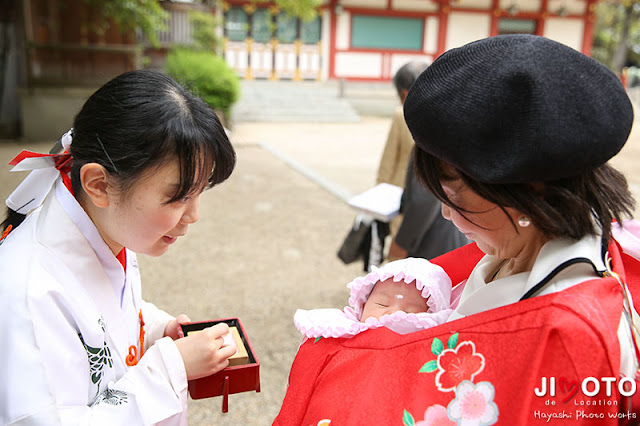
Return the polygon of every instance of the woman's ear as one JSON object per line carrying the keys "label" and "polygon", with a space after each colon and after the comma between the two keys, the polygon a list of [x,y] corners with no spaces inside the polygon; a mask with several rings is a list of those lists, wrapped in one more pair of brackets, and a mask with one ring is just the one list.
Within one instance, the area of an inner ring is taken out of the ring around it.
{"label": "woman's ear", "polygon": [[83,190],[95,206],[99,208],[105,208],[109,206],[108,185],[108,174],[106,170],[102,165],[95,163],[87,163],[80,168],[80,179]]}

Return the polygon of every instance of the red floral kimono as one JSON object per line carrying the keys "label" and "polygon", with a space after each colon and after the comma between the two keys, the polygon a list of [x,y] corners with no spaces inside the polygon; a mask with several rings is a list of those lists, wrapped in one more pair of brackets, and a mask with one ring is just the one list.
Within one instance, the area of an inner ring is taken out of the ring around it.
{"label": "red floral kimono", "polygon": [[[560,292],[532,298],[443,324],[427,330],[401,335],[384,328],[366,331],[352,338],[329,338],[309,339],[300,348],[290,372],[289,387],[275,425],[500,425],[557,424],[618,424],[619,419],[637,418],[637,414],[628,411],[630,395],[635,388],[635,380],[620,377],[620,349],[617,333],[622,311],[623,295],[619,282],[613,277],[587,281]],[[466,278],[482,254],[473,244],[433,260],[448,272],[454,283]],[[610,247],[614,270],[624,277],[624,271],[618,246]]]}

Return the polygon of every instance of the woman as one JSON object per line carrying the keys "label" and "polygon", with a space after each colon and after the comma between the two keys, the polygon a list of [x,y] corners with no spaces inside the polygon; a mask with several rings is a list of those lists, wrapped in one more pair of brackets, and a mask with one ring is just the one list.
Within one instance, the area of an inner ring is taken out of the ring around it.
{"label": "woman", "polygon": [[[443,266],[454,282],[455,310],[446,324],[406,337],[382,330],[369,331],[348,341],[333,339],[302,345],[292,368],[289,389],[277,424],[293,424],[291,418],[315,425],[320,418],[343,424],[369,420],[376,424],[529,424],[558,418],[574,423],[617,424],[619,418],[636,418],[627,405],[636,388],[637,354],[629,318],[636,313],[625,301],[628,293],[613,276],[625,279],[618,243],[614,240],[611,222],[631,215],[634,203],[623,176],[606,163],[626,143],[633,121],[633,109],[619,80],[601,64],[563,45],[538,36],[511,35],[488,38],[450,51],[438,58],[414,83],[404,104],[405,118],[416,143],[415,168],[422,181],[443,203],[442,214],[477,245],[462,248],[433,261]],[[341,390],[347,387],[358,390],[350,394]]]}
{"label": "woman", "polygon": [[175,319],[142,299],[140,277],[135,252],[159,257],[198,220],[201,192],[227,179],[235,166],[235,153],[215,113],[205,103],[162,73],[153,71],[134,71],[117,76],[90,96],[74,120],[74,128],[61,139],[66,153],[50,156],[23,151],[12,163],[22,170],[35,169],[6,201],[10,208],[0,249],[0,424],[172,425],[187,424],[187,380],[214,374],[225,367],[236,350],[234,345],[223,347],[223,337],[229,330],[224,323],[179,340],[179,324],[189,320],[184,314]]}

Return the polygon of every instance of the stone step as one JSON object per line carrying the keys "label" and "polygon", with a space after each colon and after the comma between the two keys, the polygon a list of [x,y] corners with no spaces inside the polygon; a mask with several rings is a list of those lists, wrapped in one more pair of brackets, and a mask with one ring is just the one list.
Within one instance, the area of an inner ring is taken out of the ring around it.
{"label": "stone step", "polygon": [[360,120],[360,115],[375,115],[390,116],[398,104],[397,95],[390,84],[346,83],[337,81],[319,82],[263,81],[250,81],[242,80],[241,85],[241,97],[232,110],[232,120],[236,122],[248,121],[307,122],[356,122]]}

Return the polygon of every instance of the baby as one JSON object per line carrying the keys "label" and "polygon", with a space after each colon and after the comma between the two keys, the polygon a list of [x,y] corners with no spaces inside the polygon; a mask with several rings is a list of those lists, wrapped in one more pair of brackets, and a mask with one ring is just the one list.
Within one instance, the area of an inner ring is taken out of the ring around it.
{"label": "baby", "polygon": [[349,306],[343,310],[331,309],[297,310],[293,320],[298,330],[307,338],[328,337],[351,337],[363,331],[384,326],[398,333],[403,334],[428,328],[444,323],[452,312],[450,308],[451,292],[451,280],[441,267],[421,258],[408,258],[388,263],[363,277],[358,277],[347,286],[350,290]]}

